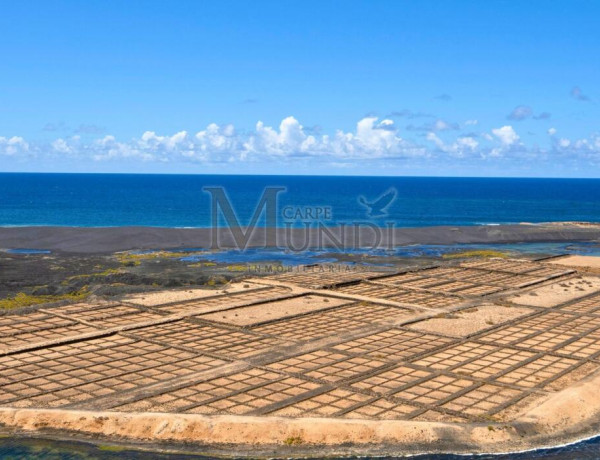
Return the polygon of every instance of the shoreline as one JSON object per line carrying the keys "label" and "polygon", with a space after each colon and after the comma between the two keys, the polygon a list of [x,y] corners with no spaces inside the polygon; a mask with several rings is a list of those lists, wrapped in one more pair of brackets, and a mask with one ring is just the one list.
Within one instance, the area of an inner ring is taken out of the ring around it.
{"label": "shoreline", "polygon": [[[329,457],[447,455],[509,455],[567,447],[600,437],[600,408],[595,390],[600,382],[600,370],[573,386],[562,390],[540,404],[532,407],[513,421],[484,423],[421,422],[397,420],[380,420],[312,418],[264,417],[232,415],[219,415],[103,412],[80,410],[11,408],[0,406],[0,436],[18,439],[47,439],[66,442],[83,442],[99,447],[108,445],[116,449],[203,456],[262,458],[277,456],[310,458]],[[289,444],[286,439],[302,438],[302,442]],[[574,414],[573,406],[582,410]]]}
{"label": "shoreline", "polygon": [[[303,318],[347,318],[351,309],[358,318],[364,302],[378,306],[360,328],[291,341],[246,358],[233,354],[215,364],[178,379],[167,378],[104,396],[101,389],[90,389],[91,403],[80,403],[69,394],[81,384],[65,380],[64,389],[41,391],[43,398],[32,404],[16,387],[0,407],[0,434],[19,439],[49,437],[161,452],[181,452],[224,457],[331,457],[436,454],[504,454],[549,449],[595,437],[600,433],[600,367],[600,351],[569,357],[567,351],[539,349],[535,352],[510,342],[505,346],[512,351],[520,373],[530,376],[522,384],[510,383],[517,369],[507,362],[486,371],[486,347],[503,349],[485,334],[524,324],[525,336],[551,332],[559,338],[555,348],[587,337],[599,328],[600,312],[570,310],[571,305],[600,298],[600,278],[593,275],[597,261],[571,255],[567,259],[541,263],[522,260],[468,260],[383,274],[379,272],[345,275],[304,275],[300,277],[248,278],[221,292],[184,289],[132,294],[112,299],[121,304],[121,316],[108,314],[113,303],[42,306],[40,313],[76,321],[88,329],[60,338],[54,336],[21,346],[16,337],[3,352],[8,357],[61,346],[72,347],[101,338],[108,341],[138,339],[153,328],[177,323],[181,328],[216,327],[223,333],[279,336]],[[294,377],[319,388],[305,387],[299,395],[282,394],[283,399],[254,412],[234,398],[251,392],[253,388],[228,388],[228,393],[215,396],[215,401],[235,401],[240,410],[192,413],[168,404],[172,398],[184,400],[188,390],[202,399],[203,390],[195,386],[227,375],[242,376],[248,370],[276,372],[264,382],[253,382],[262,389]],[[372,418],[367,411],[345,416],[389,396],[387,390],[353,386],[401,366],[428,373],[405,382],[392,404],[410,400],[438,376],[465,381],[442,395],[445,382],[432,383],[432,400],[405,405],[407,417]],[[335,346],[386,332],[390,328],[444,342],[410,356],[381,361],[382,356]],[[321,352],[342,354],[333,360],[372,359],[374,368],[340,378],[314,375],[277,367],[291,357]],[[476,344],[482,357],[466,358],[464,366],[477,362],[481,373],[466,377],[454,364],[438,375],[425,360],[448,349],[460,350],[465,343]],[[361,402],[312,416],[303,403],[337,391],[354,391]],[[152,344],[166,340],[179,351],[219,359],[227,352],[191,348],[161,337],[162,329],[151,332]],[[427,294],[419,284],[388,299],[380,289],[400,289],[394,283],[405,285],[411,280],[396,278],[408,274],[425,276]],[[536,369],[526,367],[548,356],[563,363],[538,378]],[[477,291],[470,294],[455,294],[444,288],[448,283],[455,288],[457,283]],[[458,276],[466,272],[488,281],[473,286]],[[136,370],[117,365],[120,373],[137,378]],[[130,343],[120,352],[136,354]],[[268,329],[277,324],[287,325],[283,331]],[[571,337],[561,336],[565,328],[572,328]],[[497,400],[489,392],[493,387],[500,392]],[[327,305],[315,302],[317,298],[327,298]],[[362,284],[371,291],[353,290]],[[34,389],[35,380],[23,380]],[[580,229],[571,223],[568,232]],[[543,323],[542,332],[535,327]]]}
{"label": "shoreline", "polygon": [[[303,229],[257,228],[251,233],[246,248],[278,248],[282,249],[297,248],[349,249],[372,248],[392,249],[396,247],[420,244],[442,245],[461,244],[492,244],[538,242],[579,242],[600,240],[600,224],[592,223],[556,222],[539,224],[524,224],[387,228],[381,227],[328,227],[328,234],[316,228]],[[131,250],[150,250],[196,248],[233,249],[239,247],[229,228],[219,228],[216,246],[211,228],[124,227],[74,227],[35,226],[31,227],[0,227],[0,249],[26,249],[47,250],[61,253],[97,254]]]}
{"label": "shoreline", "polygon": [[[600,408],[595,390],[600,382],[600,370],[573,386],[556,393],[539,405],[533,406],[514,421],[482,423],[423,422],[396,420],[379,420],[312,418],[258,417],[252,416],[152,413],[133,413],[54,409],[27,409],[0,407],[0,435],[26,439],[41,439],[48,438],[60,441],[83,442],[98,446],[109,444],[117,449],[192,455],[217,455],[226,458],[244,457],[249,458],[279,456],[293,457],[410,456],[431,454],[464,455],[496,455],[519,454],[574,445],[600,436]],[[303,442],[288,444],[287,440],[297,438]]]}
{"label": "shoreline", "polygon": [[[225,453],[224,450],[215,450],[208,446],[193,446],[189,444],[163,444],[150,442],[145,443],[123,440],[113,440],[107,437],[96,437],[72,434],[45,432],[6,431],[0,426],[0,444],[3,439],[9,439],[17,441],[68,444],[73,443],[82,444],[89,448],[114,452],[133,452],[143,454],[189,456],[195,458],[212,458],[216,457],[226,459],[243,456],[239,451]],[[562,443],[554,445],[542,445],[537,447],[501,452],[475,452],[423,451],[407,454],[395,452],[384,453],[385,451],[369,454],[373,458],[408,458],[433,455],[444,456],[452,456],[459,455],[465,457],[486,456],[505,457],[503,456],[521,455],[574,447],[582,443],[596,440],[600,440],[600,432],[580,438],[575,437]],[[286,455],[298,455],[302,458],[320,458],[326,453],[330,459],[346,459],[355,458],[361,454],[350,450],[329,453],[306,451],[302,452],[294,451],[286,452]],[[252,458],[271,458],[277,451],[254,451],[247,457]],[[399,454],[403,457],[395,457]]]}

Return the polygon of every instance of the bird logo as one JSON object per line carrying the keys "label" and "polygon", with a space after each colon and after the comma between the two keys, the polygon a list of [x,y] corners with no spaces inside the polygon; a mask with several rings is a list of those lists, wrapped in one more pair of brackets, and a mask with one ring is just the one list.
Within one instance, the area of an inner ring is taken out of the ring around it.
{"label": "bird logo", "polygon": [[358,197],[358,203],[365,207],[367,210],[367,216],[373,218],[384,217],[388,215],[387,209],[397,197],[397,190],[393,187],[389,189],[374,200],[370,202],[362,195]]}

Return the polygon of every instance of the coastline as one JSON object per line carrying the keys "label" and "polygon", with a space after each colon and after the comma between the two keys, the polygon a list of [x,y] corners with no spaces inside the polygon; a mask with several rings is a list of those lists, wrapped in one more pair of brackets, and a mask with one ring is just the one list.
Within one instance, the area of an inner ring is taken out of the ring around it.
{"label": "coastline", "polygon": [[[103,412],[74,410],[0,408],[0,434],[27,437],[48,437],[59,440],[88,442],[94,444],[111,443],[118,448],[232,457],[300,456],[305,457],[387,456],[433,454],[513,454],[560,447],[573,444],[597,437],[600,430],[600,407],[596,390],[600,380],[600,372],[596,372],[572,387],[559,392],[540,404],[532,406],[514,421],[503,423],[462,424],[449,422],[422,422],[395,420],[346,420],[322,418],[257,417],[232,415],[219,415]],[[298,444],[285,442],[289,439],[303,439]]]}
{"label": "coastline", "polygon": [[[296,457],[413,456],[430,454],[449,455],[508,455],[564,447],[586,441],[600,436],[600,399],[596,390],[600,382],[600,370],[573,386],[554,394],[540,404],[533,404],[516,419],[504,423],[500,422],[460,424],[451,422],[386,420],[266,417],[227,415],[105,412],[63,409],[33,409],[0,407],[0,436],[28,439],[45,439],[87,443],[97,446],[109,445],[111,450],[128,450],[204,456],[264,458],[275,456]],[[287,439],[303,439],[298,443],[288,443]]]}
{"label": "coastline", "polygon": [[[596,436],[600,433],[600,397],[596,394],[600,381],[600,370],[577,383],[544,399],[532,401],[526,398],[518,403],[520,415],[514,419],[510,417],[463,423],[431,418],[417,420],[370,420],[366,419],[261,417],[242,415],[212,415],[168,413],[158,411],[130,412],[79,409],[74,406],[62,409],[13,407],[0,407],[0,434],[16,437],[48,436],[66,440],[81,440],[94,443],[117,443],[127,448],[176,452],[195,452],[199,455],[215,455],[231,457],[258,457],[375,456],[437,454],[500,454],[552,448]],[[499,232],[489,232],[499,227],[465,228],[428,228],[429,232],[419,229],[422,241],[437,235],[450,238],[487,238],[486,242],[547,241],[598,240],[599,228],[595,225],[562,223],[557,224],[502,226]],[[133,238],[141,232],[145,237],[143,244],[154,244],[172,234],[144,228],[123,228],[124,232],[112,232],[103,228],[94,233],[73,227],[64,234],[51,227],[49,232],[31,233],[20,236],[30,242],[35,235],[39,244],[59,244],[59,251],[78,253],[83,245],[92,242],[94,251],[103,249],[101,243],[120,244],[136,244]],[[554,283],[552,274],[549,279],[536,279],[531,288],[543,288],[548,283]],[[116,238],[124,235],[133,239],[121,242]],[[103,334],[127,332],[115,329],[115,331],[104,330]],[[550,306],[538,305],[538,313]],[[528,302],[535,305],[540,294]],[[578,296],[587,298],[588,293],[581,291]],[[589,261],[579,260],[585,267],[589,266]],[[87,340],[83,334],[74,341]],[[230,303],[227,308],[243,308]],[[151,326],[141,322],[136,328]],[[407,229],[397,229],[404,236]],[[287,440],[302,439],[296,444]],[[100,237],[100,241],[92,241],[92,237]],[[563,265],[570,267],[571,259]],[[260,281],[249,279],[248,284]]]}
{"label": "coastline", "polygon": [[[325,248],[389,248],[419,244],[440,245],[463,244],[495,244],[508,243],[589,241],[600,240],[600,223],[555,222],[555,223],[491,225],[388,228],[378,227],[380,234],[379,240],[374,234],[374,227],[362,227],[357,229],[350,227],[333,227],[328,229],[332,237],[325,235],[317,228],[302,229],[298,228],[291,229],[257,228],[250,234],[247,248],[264,248],[275,247],[271,241],[277,241],[277,246],[299,248],[308,242],[310,247],[321,246]],[[0,227],[0,249],[32,249],[81,254],[106,253],[131,250],[152,250],[186,248],[210,248],[213,241],[212,228],[120,227],[80,227],[33,226],[29,227]],[[229,228],[220,228],[218,236],[218,249],[229,249],[238,247]]]}

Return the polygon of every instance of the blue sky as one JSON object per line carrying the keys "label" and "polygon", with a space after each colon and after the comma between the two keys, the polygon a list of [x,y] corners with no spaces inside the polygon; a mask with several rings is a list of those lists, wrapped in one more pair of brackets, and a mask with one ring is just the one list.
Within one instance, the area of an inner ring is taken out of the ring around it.
{"label": "blue sky", "polygon": [[343,1],[204,2],[198,1],[45,1],[2,2],[0,20],[0,171],[247,173],[530,176],[597,177],[600,173],[600,28],[600,2],[594,1]]}

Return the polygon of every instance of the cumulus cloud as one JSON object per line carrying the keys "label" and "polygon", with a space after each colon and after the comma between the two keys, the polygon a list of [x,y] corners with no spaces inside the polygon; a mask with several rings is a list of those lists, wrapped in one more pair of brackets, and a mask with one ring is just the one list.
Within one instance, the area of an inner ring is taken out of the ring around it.
{"label": "cumulus cloud", "polygon": [[65,140],[65,139],[60,138],[55,140],[51,143],[52,148],[55,152],[60,153],[68,154],[73,153],[74,149],[74,146],[70,143]]}
{"label": "cumulus cloud", "polygon": [[327,135],[317,136],[307,133],[301,124],[293,117],[288,117],[281,122],[279,130],[266,126],[261,122],[257,123],[255,130],[244,143],[242,151],[249,156],[255,156],[263,154],[274,156],[329,156],[341,159],[365,159],[388,158],[410,156],[420,153],[399,136],[393,121],[389,119],[385,119],[379,122],[377,117],[366,117],[359,121],[354,132],[336,131],[334,135]]}
{"label": "cumulus cloud", "polygon": [[559,153],[567,153],[572,155],[577,158],[581,158],[583,156],[584,158],[594,160],[595,164],[600,162],[600,134],[594,132],[590,137],[586,138],[572,140],[564,138],[553,138],[554,143],[553,148]]}
{"label": "cumulus cloud", "polygon": [[22,153],[29,152],[29,145],[22,137],[14,136],[9,138],[4,137],[0,137],[0,154],[10,156],[16,155]]}
{"label": "cumulus cloud", "polygon": [[459,158],[475,152],[479,145],[479,142],[471,136],[462,136],[458,138],[453,142],[447,143],[442,140],[438,135],[433,132],[427,133],[427,140],[433,142],[439,150],[443,152]]}
{"label": "cumulus cloud", "polygon": [[81,149],[85,153],[91,154],[93,159],[98,161],[122,158],[136,158],[144,161],[161,160],[155,155],[144,152],[139,146],[143,141],[139,140],[135,142],[127,143],[122,143],[117,141],[113,135],[107,135],[102,138],[97,139],[91,144]]}
{"label": "cumulus cloud", "polygon": [[56,139],[49,144],[48,152],[57,155],[76,155],[101,160],[120,158],[138,158],[145,161],[182,161],[224,163],[239,160],[245,161],[318,157],[333,161],[361,159],[400,158],[422,156],[427,154],[426,150],[403,139],[399,134],[394,121],[388,118],[381,120],[376,117],[365,117],[358,122],[354,131],[337,130],[334,134],[320,134],[314,128],[306,129],[295,117],[291,116],[282,120],[278,127],[274,128],[260,121],[255,126],[254,130],[249,132],[238,132],[233,125],[210,124],[204,129],[193,134],[183,131],[168,136],[151,131],[144,132],[141,137],[122,142],[109,135],[85,143],[80,136]]}
{"label": "cumulus cloud", "polygon": [[551,154],[600,164],[600,135],[595,134],[583,139],[570,139],[564,136],[557,136],[557,130],[553,127],[547,130],[546,146],[530,145],[522,139],[510,124],[487,131],[470,132],[462,131],[464,127],[477,125],[477,120],[469,120],[459,125],[439,119],[426,123],[427,131],[406,138],[392,118],[365,117],[358,121],[353,129],[324,132],[320,129],[308,128],[293,116],[288,116],[275,126],[260,121],[249,131],[240,131],[230,124],[221,125],[213,123],[198,131],[181,131],[169,134],[149,130],[132,139],[118,139],[111,135],[61,136],[51,141],[39,142],[28,142],[20,136],[0,137],[0,157],[47,158],[58,159],[67,157],[71,160],[92,161],[120,160],[225,165],[235,162],[240,164],[247,162],[292,164],[311,158],[330,165],[359,165],[363,162],[378,161],[383,165],[392,160],[423,161],[448,159],[482,161],[502,161],[507,158],[518,158],[522,161],[536,158],[549,159]]}
{"label": "cumulus cloud", "polygon": [[520,138],[515,131],[512,126],[508,125],[496,129],[492,129],[492,134],[500,140],[503,145],[508,146],[515,144]]}
{"label": "cumulus cloud", "polygon": [[558,143],[560,147],[565,148],[569,147],[571,145],[571,141],[570,140],[565,138],[560,138],[562,139],[559,139]]}

